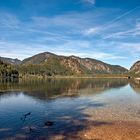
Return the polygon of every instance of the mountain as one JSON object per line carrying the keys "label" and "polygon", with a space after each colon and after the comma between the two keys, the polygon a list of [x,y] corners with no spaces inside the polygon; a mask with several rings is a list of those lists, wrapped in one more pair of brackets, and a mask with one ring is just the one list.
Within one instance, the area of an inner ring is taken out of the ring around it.
{"label": "mountain", "polygon": [[14,65],[18,65],[22,63],[21,62],[19,59],[14,59],[10,58],[0,57],[0,60],[6,63]]}
{"label": "mountain", "polygon": [[25,59],[22,61],[22,64],[41,64],[47,61],[48,58],[53,57],[55,57],[58,56],[54,54],[49,52],[43,52],[45,53],[41,53]]}
{"label": "mountain", "polygon": [[133,65],[130,69],[130,73],[136,74],[140,74],[140,61],[137,61],[137,62],[133,64]]}
{"label": "mountain", "polygon": [[82,58],[75,56],[60,56],[52,53],[46,52],[42,53],[41,53],[26,59],[22,61],[21,65],[22,67],[22,71],[27,70],[27,66],[29,71],[30,68],[30,74],[43,74],[41,73],[52,75],[68,75],[79,74],[77,75],[84,74],[122,74],[127,72],[128,71],[126,68],[116,65],[111,65],[95,59],[87,58]]}

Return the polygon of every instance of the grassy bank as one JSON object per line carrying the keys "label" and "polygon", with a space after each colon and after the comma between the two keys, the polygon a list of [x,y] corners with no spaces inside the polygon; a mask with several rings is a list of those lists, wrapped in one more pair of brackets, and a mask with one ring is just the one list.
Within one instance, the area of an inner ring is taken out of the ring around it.
{"label": "grassy bank", "polygon": [[32,79],[30,78],[37,79],[41,79],[56,78],[68,78],[66,79],[71,78],[91,78],[89,79],[94,78],[124,78],[128,79],[129,76],[127,75],[110,75],[106,74],[96,75],[72,75],[68,76],[60,75],[49,76],[37,75],[31,75],[27,74],[29,75],[20,75],[19,77],[22,79]]}

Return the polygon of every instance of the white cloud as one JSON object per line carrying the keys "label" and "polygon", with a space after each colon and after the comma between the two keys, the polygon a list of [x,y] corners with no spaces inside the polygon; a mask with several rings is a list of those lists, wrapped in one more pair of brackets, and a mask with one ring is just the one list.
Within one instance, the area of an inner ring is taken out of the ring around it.
{"label": "white cloud", "polygon": [[83,31],[83,34],[86,35],[93,35],[98,33],[101,29],[100,27],[94,27],[90,28],[86,30]]}
{"label": "white cloud", "polygon": [[59,55],[70,56],[72,55],[81,57],[82,58],[91,58],[103,61],[110,60],[119,60],[117,59],[121,60],[119,59],[123,60],[121,59],[126,59],[126,57],[120,56],[115,55],[106,53],[98,52],[92,51],[94,52],[90,51],[85,52],[73,51],[68,50],[70,51],[59,50],[55,50],[57,51],[51,51],[54,53]]}
{"label": "white cloud", "polygon": [[33,26],[37,26],[38,28],[40,27],[44,28],[45,27],[50,27],[54,26],[57,27],[61,27],[61,25],[64,29],[66,26],[66,28],[70,27],[74,29],[76,28],[79,29],[87,27],[91,25],[93,20],[95,21],[95,20],[99,18],[102,14],[100,11],[96,11],[96,13],[95,11],[93,15],[91,12],[83,12],[79,13],[75,12],[65,13],[67,14],[58,15],[51,17],[42,17],[44,16],[40,17],[41,16],[32,17],[32,22]]}
{"label": "white cloud", "polygon": [[[90,48],[91,48],[92,44],[89,43],[91,42],[86,41],[82,41],[78,40],[80,41],[70,41],[65,43],[61,45],[55,45],[37,44],[25,44],[21,43],[7,42],[1,41],[0,44],[0,56],[13,58],[17,58],[22,60],[33,55],[44,52],[48,51],[59,55],[63,55],[68,56],[73,55],[78,56],[83,58],[87,57],[95,59],[98,59],[103,61],[108,60],[121,59],[125,59],[125,57],[116,55],[117,54],[104,53],[99,51],[87,49]],[[24,52],[23,50],[24,47]]]}
{"label": "white cloud", "polygon": [[84,2],[86,2],[93,5],[97,2],[95,0],[84,0]]}
{"label": "white cloud", "polygon": [[140,43],[127,43],[123,42],[121,43],[120,44],[120,49],[123,49],[131,53],[136,54],[138,53],[139,55],[140,51]]}
{"label": "white cloud", "polygon": [[4,27],[12,29],[20,27],[19,26],[20,22],[16,16],[12,14],[6,13],[0,13],[0,27]]}
{"label": "white cloud", "polygon": [[46,51],[45,50],[44,46],[40,45],[26,44],[14,42],[0,41],[0,56],[5,57],[13,58],[17,58],[23,60],[23,59],[31,56],[38,53],[42,52]]}
{"label": "white cloud", "polygon": [[115,24],[107,25],[106,27],[103,25],[99,26],[97,25],[93,25],[95,26],[86,29],[81,32],[83,35],[90,36],[95,35],[101,37],[101,38],[105,35],[109,33],[110,35],[111,33],[111,32],[115,31],[121,28],[121,24],[119,23],[113,23]]}
{"label": "white cloud", "polygon": [[128,30],[116,32],[117,33],[110,33],[109,35],[105,35],[104,34],[103,39],[111,39],[109,38],[114,39],[116,38],[117,39],[121,39],[125,37],[135,37],[140,35],[140,26],[138,25],[137,25],[133,28]]}

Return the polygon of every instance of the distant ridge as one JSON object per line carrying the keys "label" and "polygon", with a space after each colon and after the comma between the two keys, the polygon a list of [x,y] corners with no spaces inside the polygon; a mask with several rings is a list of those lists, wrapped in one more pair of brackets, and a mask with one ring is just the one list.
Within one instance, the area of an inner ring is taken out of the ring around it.
{"label": "distant ridge", "polygon": [[0,60],[6,63],[14,65],[18,65],[21,64],[21,60],[17,59],[8,58],[4,57],[0,57]]}
{"label": "distant ridge", "polygon": [[27,58],[22,61],[18,60],[19,59],[14,59],[2,57],[0,57],[0,60],[6,63],[13,65],[18,65],[19,72],[23,74],[43,75],[50,75],[48,76],[57,75],[85,75],[104,74],[123,74],[128,72],[129,71],[125,68],[121,66],[117,65],[111,65],[101,61],[95,59],[89,58],[81,58],[73,55],[69,56],[64,56],[58,55],[48,52],[44,52],[35,55],[31,57]]}
{"label": "distant ridge", "polygon": [[[82,58],[75,56],[60,56],[49,52],[45,52],[33,56],[29,58],[25,59],[21,62],[21,65],[25,66],[34,65],[39,65],[43,67],[46,65],[46,67],[49,69],[53,69],[54,71],[58,71],[55,73],[59,73],[59,71],[63,71],[64,70],[69,71],[74,74],[120,74],[124,73],[128,71],[127,69],[118,65],[111,65],[95,59],[89,58]],[[49,67],[54,67],[52,66],[56,67],[54,69]]]}

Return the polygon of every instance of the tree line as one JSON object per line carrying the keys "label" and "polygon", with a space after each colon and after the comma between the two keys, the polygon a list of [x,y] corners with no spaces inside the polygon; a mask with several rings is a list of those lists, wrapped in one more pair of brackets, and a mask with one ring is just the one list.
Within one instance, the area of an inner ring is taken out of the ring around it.
{"label": "tree line", "polygon": [[14,66],[11,65],[3,62],[3,61],[0,60],[0,77],[8,77],[17,78],[19,75],[18,69],[17,71],[15,67],[14,69]]}

